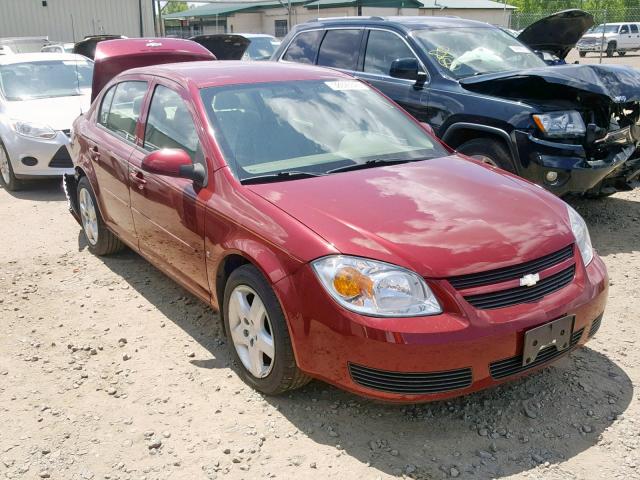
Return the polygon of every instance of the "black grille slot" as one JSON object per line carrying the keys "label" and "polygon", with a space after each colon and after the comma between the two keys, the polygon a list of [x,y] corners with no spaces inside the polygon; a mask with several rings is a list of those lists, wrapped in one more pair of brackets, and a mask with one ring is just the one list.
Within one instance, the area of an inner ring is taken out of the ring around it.
{"label": "black grille slot", "polygon": [[424,373],[404,372],[394,372],[374,369],[349,363],[349,371],[354,382],[371,389],[387,392],[403,394],[426,394],[444,392],[468,387],[472,382],[472,372],[470,367],[456,370]]}
{"label": "black grille slot", "polygon": [[494,362],[490,364],[490,370],[491,376],[495,379],[500,379],[526,371],[559,357],[566,353],[578,343],[584,331],[584,327],[571,334],[570,347],[562,351],[558,351],[555,346],[548,346],[541,350],[535,360],[531,363],[525,366],[522,365],[522,355],[518,355],[510,358]]}
{"label": "black grille slot", "polygon": [[70,138],[71,134],[71,130],[69,129],[64,129],[62,130],[61,130],[66,136]]}
{"label": "black grille slot", "polygon": [[479,309],[495,309],[523,303],[536,301],[547,295],[552,293],[562,288],[571,282],[575,273],[575,265],[572,266],[540,281],[534,286],[529,287],[525,286],[518,287],[482,294],[466,296],[465,298],[470,304]]}
{"label": "black grille slot", "polygon": [[63,145],[59,149],[52,158],[49,163],[49,167],[56,168],[72,168],[73,166],[72,160],[69,154],[67,147]]}
{"label": "black grille slot", "polygon": [[603,314],[601,314],[595,319],[594,319],[591,325],[588,335],[589,338],[594,336],[600,328],[603,316]]}
{"label": "black grille slot", "polygon": [[513,266],[488,271],[453,277],[449,278],[449,282],[457,289],[463,289],[480,286],[487,285],[520,278],[525,275],[537,273],[545,269],[553,266],[573,256],[573,244],[551,254],[544,256],[534,260]]}

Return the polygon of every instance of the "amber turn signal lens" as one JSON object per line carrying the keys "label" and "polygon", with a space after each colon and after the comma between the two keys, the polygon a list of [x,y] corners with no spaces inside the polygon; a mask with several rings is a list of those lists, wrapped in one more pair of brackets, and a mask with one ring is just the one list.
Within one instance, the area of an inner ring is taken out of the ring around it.
{"label": "amber turn signal lens", "polygon": [[351,298],[363,294],[371,296],[373,292],[373,284],[372,280],[362,274],[356,269],[352,267],[343,267],[334,275],[333,284],[337,293],[346,298]]}

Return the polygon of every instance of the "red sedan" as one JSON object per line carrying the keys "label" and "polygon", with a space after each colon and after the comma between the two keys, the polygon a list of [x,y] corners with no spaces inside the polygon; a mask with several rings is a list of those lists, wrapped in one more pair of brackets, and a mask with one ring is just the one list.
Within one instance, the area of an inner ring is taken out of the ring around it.
{"label": "red sedan", "polygon": [[[232,352],[244,380],[262,393],[277,394],[303,385],[314,377],[358,394],[390,401],[417,402],[456,396],[495,385],[538,369],[586,342],[598,329],[606,303],[608,283],[605,266],[593,250],[585,222],[571,207],[543,189],[498,169],[457,155],[395,104],[365,84],[337,71],[291,64],[202,61],[150,66],[125,71],[110,79],[118,62],[135,63],[131,57],[97,53],[96,76],[101,87],[90,110],[75,121],[71,143],[76,175],[65,177],[71,208],[81,224],[90,250],[99,255],[111,254],[128,245],[205,302],[220,310]],[[163,39],[148,48],[162,48]]]}

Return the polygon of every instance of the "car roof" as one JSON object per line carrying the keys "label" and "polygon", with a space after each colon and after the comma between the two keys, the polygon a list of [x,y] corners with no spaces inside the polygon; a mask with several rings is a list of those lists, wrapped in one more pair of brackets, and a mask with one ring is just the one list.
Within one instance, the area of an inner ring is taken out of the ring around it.
{"label": "car roof", "polygon": [[38,53],[21,53],[2,56],[0,58],[0,65],[4,65],[22,63],[28,63],[42,61],[54,61],[58,60],[62,61],[66,60],[69,61],[78,60],[91,62],[91,60],[81,55],[65,53],[36,52]]}
{"label": "car roof", "polygon": [[230,35],[237,35],[242,36],[248,38],[275,38],[274,36],[267,34],[244,33],[235,33]]}
{"label": "car roof", "polygon": [[324,26],[341,25],[361,25],[392,26],[399,27],[408,30],[427,28],[459,28],[468,27],[497,28],[484,22],[464,19],[456,17],[444,16],[399,16],[377,17],[331,17],[312,20],[300,25],[301,29],[309,28],[320,25]]}
{"label": "car roof", "polygon": [[149,66],[128,70],[121,75],[138,74],[147,74],[171,79],[183,84],[192,83],[198,88],[239,84],[247,84],[268,82],[289,81],[345,79],[353,79],[350,75],[331,69],[295,63],[262,62],[222,61],[197,61]]}

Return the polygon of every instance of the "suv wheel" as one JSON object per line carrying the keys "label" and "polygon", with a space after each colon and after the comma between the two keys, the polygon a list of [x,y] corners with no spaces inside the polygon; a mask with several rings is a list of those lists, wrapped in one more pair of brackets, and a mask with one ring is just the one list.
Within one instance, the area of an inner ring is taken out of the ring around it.
{"label": "suv wheel", "polygon": [[115,253],[123,249],[124,245],[105,225],[98,208],[95,196],[89,181],[87,177],[83,176],[78,182],[77,193],[77,199],[83,232],[90,251],[95,254],[100,256]]}
{"label": "suv wheel", "polygon": [[579,51],[579,56],[583,58],[586,57],[587,52],[585,51]]}
{"label": "suv wheel", "polygon": [[6,190],[11,191],[15,191],[20,189],[22,185],[20,181],[15,177],[9,156],[2,142],[0,140],[0,182]]}
{"label": "suv wheel", "polygon": [[252,265],[244,265],[233,271],[225,286],[223,313],[225,327],[231,346],[231,354],[239,365],[243,381],[263,394],[274,395],[298,388],[309,382],[310,378],[297,367],[285,318],[275,293],[259,271]]}
{"label": "suv wheel", "polygon": [[616,43],[614,42],[610,42],[607,46],[606,52],[606,56],[609,57],[613,57],[614,54],[616,49]]}
{"label": "suv wheel", "polygon": [[624,51],[618,51],[617,54],[618,52],[618,56],[622,57],[628,52]]}
{"label": "suv wheel", "polygon": [[509,152],[502,142],[486,138],[477,138],[468,141],[459,146],[456,150],[463,154],[485,163],[495,166],[515,174],[513,161]]}

